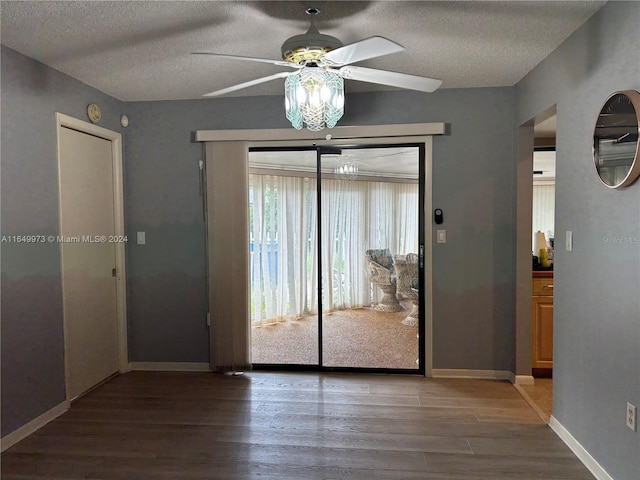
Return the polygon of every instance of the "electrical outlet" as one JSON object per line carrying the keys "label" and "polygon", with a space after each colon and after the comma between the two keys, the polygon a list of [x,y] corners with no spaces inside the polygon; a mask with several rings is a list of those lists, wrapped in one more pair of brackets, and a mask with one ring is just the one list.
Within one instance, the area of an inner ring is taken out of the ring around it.
{"label": "electrical outlet", "polygon": [[628,427],[635,432],[637,423],[636,420],[636,407],[632,404],[628,402],[627,401],[626,416],[626,423],[627,427]]}

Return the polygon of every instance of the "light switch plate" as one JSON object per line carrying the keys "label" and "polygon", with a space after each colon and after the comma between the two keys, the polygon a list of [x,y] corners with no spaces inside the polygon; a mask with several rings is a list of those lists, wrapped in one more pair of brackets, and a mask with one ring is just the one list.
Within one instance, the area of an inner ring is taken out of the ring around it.
{"label": "light switch plate", "polygon": [[627,402],[626,417],[626,424],[628,428],[635,432],[637,428],[636,423],[636,409],[635,405],[631,404],[632,403]]}
{"label": "light switch plate", "polygon": [[137,232],[137,244],[140,245],[145,245],[146,243],[146,236],[144,231],[141,231]]}
{"label": "light switch plate", "polygon": [[572,251],[573,247],[573,235],[572,231],[566,231],[566,241],[565,245],[566,247],[566,251]]}
{"label": "light switch plate", "polygon": [[446,229],[438,229],[437,232],[437,243],[446,243]]}

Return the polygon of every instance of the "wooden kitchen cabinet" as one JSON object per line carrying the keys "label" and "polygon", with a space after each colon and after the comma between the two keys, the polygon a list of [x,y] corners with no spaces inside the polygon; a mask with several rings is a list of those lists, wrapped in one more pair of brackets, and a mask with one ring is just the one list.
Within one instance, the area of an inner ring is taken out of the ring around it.
{"label": "wooden kitchen cabinet", "polygon": [[538,368],[551,369],[553,366],[553,272],[543,271],[545,272],[533,272],[532,319],[532,368]]}

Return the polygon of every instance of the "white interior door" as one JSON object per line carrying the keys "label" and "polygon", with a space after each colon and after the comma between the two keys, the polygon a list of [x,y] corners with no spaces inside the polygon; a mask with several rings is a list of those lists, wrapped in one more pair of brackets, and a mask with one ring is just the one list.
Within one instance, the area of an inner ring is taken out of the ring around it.
{"label": "white interior door", "polygon": [[67,381],[67,396],[71,400],[118,371],[118,333],[116,293],[116,279],[113,274],[116,263],[115,244],[112,240],[115,232],[114,212],[113,161],[111,141],[63,127],[59,136],[60,214],[63,295]]}

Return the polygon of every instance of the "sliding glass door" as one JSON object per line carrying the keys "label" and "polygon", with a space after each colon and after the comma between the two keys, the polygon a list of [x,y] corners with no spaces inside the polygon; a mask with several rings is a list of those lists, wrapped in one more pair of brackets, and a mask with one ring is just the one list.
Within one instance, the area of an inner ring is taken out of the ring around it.
{"label": "sliding glass door", "polygon": [[317,148],[288,150],[258,149],[250,151],[250,197],[252,360],[255,365],[286,366],[385,371],[421,371],[419,338],[423,325],[419,315],[421,298],[423,210],[422,171],[424,148],[421,144],[366,147]]}
{"label": "sliding glass door", "polygon": [[420,152],[418,146],[390,146],[385,147],[345,148],[335,151],[320,151],[321,217],[320,221],[322,297],[322,365],[328,367],[343,367],[373,369],[419,369],[418,327],[419,323],[419,253],[421,222],[419,217],[420,193]]}
{"label": "sliding glass door", "polygon": [[315,149],[249,151],[249,176],[250,290],[252,362],[256,364],[319,365],[318,326],[318,255],[317,232],[318,212],[316,166],[317,161]]}

